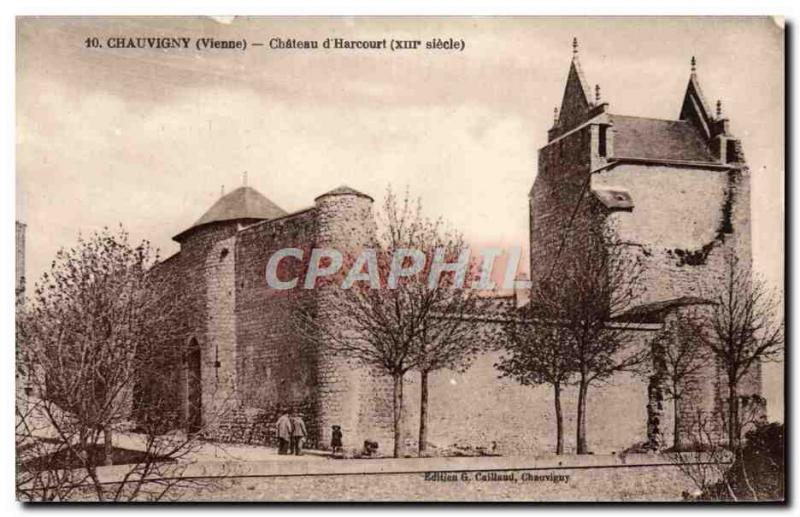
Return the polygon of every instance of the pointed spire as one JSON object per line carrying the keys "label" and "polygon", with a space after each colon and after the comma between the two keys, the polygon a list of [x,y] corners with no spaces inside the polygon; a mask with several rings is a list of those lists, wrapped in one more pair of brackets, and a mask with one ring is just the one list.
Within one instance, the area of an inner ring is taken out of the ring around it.
{"label": "pointed spire", "polygon": [[716,117],[717,119],[721,119],[722,117],[722,105],[721,100],[717,100],[716,105]]}
{"label": "pointed spire", "polygon": [[679,119],[692,122],[705,138],[712,138],[712,124],[715,119],[712,105],[706,101],[702,91],[697,73],[697,60],[695,56],[692,56],[690,62],[691,72],[681,108]]}
{"label": "pointed spire", "polygon": [[596,104],[600,104],[601,99],[600,88],[599,84],[596,84],[595,87],[595,102]]}
{"label": "pointed spire", "polygon": [[554,113],[555,124],[548,138],[553,138],[562,131],[568,130],[585,121],[589,110],[594,107],[592,90],[590,85],[585,79],[578,56],[578,43],[577,38],[573,37],[573,53],[561,103],[557,115]]}
{"label": "pointed spire", "polygon": [[247,175],[248,175],[247,171],[243,171],[242,180],[244,188],[245,187],[247,186],[247,182],[248,178]]}
{"label": "pointed spire", "polygon": [[555,126],[558,122],[558,107],[555,107],[554,110],[553,123]]}
{"label": "pointed spire", "polygon": [[220,197],[224,196],[225,190],[224,184],[222,184],[220,190]]}

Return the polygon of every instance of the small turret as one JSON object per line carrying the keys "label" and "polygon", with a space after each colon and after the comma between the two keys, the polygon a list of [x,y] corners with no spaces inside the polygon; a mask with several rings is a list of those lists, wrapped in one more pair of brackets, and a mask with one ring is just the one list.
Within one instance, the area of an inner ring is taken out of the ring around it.
{"label": "small turret", "polygon": [[318,245],[340,247],[343,254],[347,249],[366,247],[373,241],[375,225],[372,212],[373,198],[352,188],[343,185],[315,198],[315,204],[318,210],[319,226]]}

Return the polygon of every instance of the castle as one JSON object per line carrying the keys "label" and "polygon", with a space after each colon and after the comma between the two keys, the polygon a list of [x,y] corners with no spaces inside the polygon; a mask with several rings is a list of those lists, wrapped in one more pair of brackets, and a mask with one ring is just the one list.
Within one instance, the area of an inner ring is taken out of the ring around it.
{"label": "castle", "polygon": [[[714,114],[701,91],[694,56],[691,60],[691,71],[677,121],[612,114],[607,103],[601,102],[599,85],[592,94],[580,65],[576,39],[560,110],[556,109],[547,144],[539,151],[538,174],[530,194],[531,278],[534,283],[551,275],[560,258],[582,244],[581,235],[591,231],[612,231],[619,242],[641,251],[642,275],[635,305],[617,319],[644,324],[630,338],[647,344],[650,323],[659,327],[687,306],[703,304],[721,282],[733,255],[742,267],[751,268],[750,179],[740,140],[730,133],[728,118],[723,117],[719,100]],[[691,389],[688,403],[684,404],[683,433],[692,423],[690,412],[701,410],[706,412],[723,411],[727,403],[718,382],[722,373],[716,365],[709,365]],[[664,409],[659,385],[649,385],[648,422],[661,423],[660,428],[648,428],[648,434],[664,433]],[[756,365],[746,380],[744,394],[761,394],[760,365]]]}
{"label": "castle", "polygon": [[[347,446],[357,446],[364,438],[378,440],[385,451],[391,441],[391,397],[376,396],[386,383],[297,338],[288,322],[297,296],[305,297],[302,303],[325,304],[317,290],[297,294],[267,288],[264,272],[268,258],[280,248],[349,247],[367,245],[374,232],[372,197],[344,186],[318,196],[311,207],[290,214],[252,188],[242,187],[220,198],[195,224],[174,237],[181,250],[158,266],[157,272],[174,279],[187,315],[176,347],[183,351],[173,368],[175,375],[175,409],[180,425],[191,431],[199,429],[223,406],[235,409],[210,432],[220,440],[264,442],[263,428],[274,421],[281,406],[303,411],[312,441],[321,447],[330,441],[330,425],[342,425]],[[718,108],[713,114],[701,91],[694,63],[677,121],[617,115],[590,90],[581,70],[576,43],[562,102],[539,156],[538,171],[530,196],[531,281],[550,275],[559,257],[589,228],[613,228],[622,240],[645,251],[644,289],[636,309],[619,318],[635,321],[630,338],[644,345],[679,308],[698,302],[724,272],[726,254],[731,253],[750,264],[750,223],[749,176],[741,147]],[[497,376],[495,352],[479,357],[466,372],[439,371],[430,376],[429,437],[434,444],[488,447],[499,452],[541,453],[552,449],[552,397],[547,387],[531,388]],[[667,430],[668,410],[658,398],[658,385],[623,373],[607,387],[592,394],[589,404],[590,448],[599,452],[620,450]],[[717,381],[719,373],[712,364],[705,382],[692,392],[697,404],[710,411],[724,403]],[[419,383],[411,373],[406,390],[405,435],[413,440]],[[568,450],[574,394],[567,389],[565,422]],[[744,392],[760,393],[760,373],[756,370]]]}

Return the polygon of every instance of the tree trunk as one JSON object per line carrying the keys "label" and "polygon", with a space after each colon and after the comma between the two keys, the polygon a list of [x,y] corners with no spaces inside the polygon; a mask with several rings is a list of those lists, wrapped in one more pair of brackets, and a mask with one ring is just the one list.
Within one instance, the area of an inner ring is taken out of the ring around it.
{"label": "tree trunk", "polygon": [[681,423],[680,406],[680,397],[673,396],[673,411],[674,415],[673,438],[673,450],[678,451],[682,450],[682,442],[680,428]]}
{"label": "tree trunk", "polygon": [[109,466],[113,464],[112,456],[113,448],[112,435],[112,431],[109,425],[107,425],[103,428],[104,438],[104,465]]}
{"label": "tree trunk", "polygon": [[564,446],[563,427],[563,420],[560,393],[561,389],[559,383],[554,383],[554,399],[556,422],[556,429],[557,433],[556,442],[556,455],[562,455]]}
{"label": "tree trunk", "polygon": [[588,454],[588,450],[586,440],[586,402],[588,387],[587,383],[583,380],[581,380],[579,386],[577,417],[576,434],[576,440],[577,454]]}
{"label": "tree trunk", "polygon": [[403,375],[394,375],[393,378],[393,422],[394,440],[393,457],[398,458],[401,454],[401,429],[403,402]]}
{"label": "tree trunk", "polygon": [[729,382],[729,409],[728,420],[729,446],[731,450],[738,455],[740,447],[740,439],[739,412],[738,389],[737,383]]}
{"label": "tree trunk", "polygon": [[422,457],[426,449],[427,437],[427,424],[428,402],[428,378],[429,372],[423,369],[420,373],[420,411],[418,456]]}

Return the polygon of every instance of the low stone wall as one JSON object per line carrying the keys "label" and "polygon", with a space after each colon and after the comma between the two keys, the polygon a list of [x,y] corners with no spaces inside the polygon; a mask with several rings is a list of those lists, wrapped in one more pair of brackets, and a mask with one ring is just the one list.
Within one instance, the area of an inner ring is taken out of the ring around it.
{"label": "low stone wall", "polygon": [[[276,407],[267,409],[247,408],[241,407],[224,416],[218,425],[205,434],[206,439],[224,443],[231,443],[278,447],[276,423],[280,415]],[[306,416],[305,422],[308,427],[313,425],[307,415],[313,415],[311,407],[294,407],[289,411],[297,411]],[[314,439],[313,434],[309,432],[309,439],[306,443],[308,447],[316,448],[318,445]]]}

